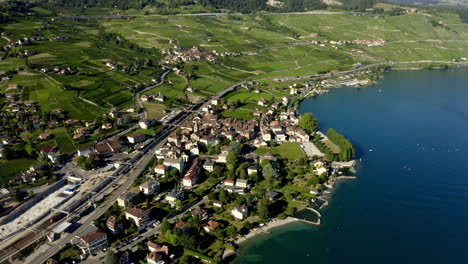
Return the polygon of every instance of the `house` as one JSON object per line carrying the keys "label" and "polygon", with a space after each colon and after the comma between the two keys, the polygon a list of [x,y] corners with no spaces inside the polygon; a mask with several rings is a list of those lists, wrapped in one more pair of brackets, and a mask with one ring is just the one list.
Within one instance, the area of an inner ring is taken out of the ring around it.
{"label": "house", "polygon": [[94,149],[93,151],[93,148],[89,147],[87,148],[81,149],[77,151],[78,156],[88,157],[92,152],[93,154]]}
{"label": "house", "polygon": [[78,140],[84,139],[85,137],[85,135],[81,133],[79,134],[75,134],[73,137],[73,139]]}
{"label": "house", "polygon": [[80,128],[76,128],[74,131],[74,134],[85,134],[87,130],[85,127],[78,127]]}
{"label": "house", "polygon": [[156,120],[148,119],[147,120],[141,121],[139,121],[139,124],[140,128],[145,129],[147,129],[155,125],[156,124]]}
{"label": "house", "polygon": [[203,229],[207,232],[215,231],[221,224],[219,222],[210,220],[210,221],[207,222],[203,227]]}
{"label": "house", "polygon": [[217,200],[212,200],[211,202],[214,207],[216,207],[220,208],[224,205],[223,204],[221,201]]}
{"label": "house", "polygon": [[203,168],[207,171],[212,172],[214,170],[215,162],[211,160],[207,160],[203,165]]}
{"label": "house", "polygon": [[177,205],[177,201],[180,201],[184,199],[184,191],[182,190],[178,190],[174,189],[166,195],[165,200],[173,207],[175,207]]}
{"label": "house", "polygon": [[105,140],[95,145],[94,150],[97,154],[100,154],[106,156],[113,154],[111,153],[119,152],[121,151],[123,147],[118,137],[113,137],[115,138]]}
{"label": "house", "polygon": [[237,179],[235,186],[239,188],[244,188],[244,189],[249,187],[248,182],[247,180],[243,179]]}
{"label": "house", "polygon": [[211,102],[212,105],[216,105],[220,104],[220,100],[218,99],[212,99]]}
{"label": "house", "polygon": [[259,102],[258,100],[258,105],[261,106],[266,106],[267,102],[264,98],[260,98]]}
{"label": "house", "polygon": [[94,127],[96,124],[96,122],[94,121],[89,121],[85,123],[86,128]]}
{"label": "house", "polygon": [[160,183],[156,181],[148,181],[140,185],[140,191],[144,193],[146,195],[152,195],[158,192],[160,188]]}
{"label": "house", "polygon": [[138,132],[139,133],[135,133],[131,135],[127,136],[127,140],[131,143],[134,144],[144,141],[146,139],[146,135],[142,133]]}
{"label": "house", "polygon": [[232,179],[228,179],[224,180],[224,187],[231,186],[232,188],[235,184],[235,181]]}
{"label": "house", "polygon": [[99,229],[94,229],[96,230],[86,233],[85,235],[80,237],[80,242],[79,246],[82,250],[84,254],[94,254],[99,251],[103,249],[108,247],[108,245],[107,234],[103,231]]}
{"label": "house", "polygon": [[159,175],[164,175],[167,170],[168,172],[168,166],[167,166],[163,164],[160,164],[156,166],[155,165],[154,172]]}
{"label": "house", "polygon": [[169,256],[169,247],[166,245],[160,245],[150,241],[150,242],[147,243],[148,248],[150,251],[151,252],[162,253],[167,256]]}
{"label": "house", "polygon": [[245,206],[238,206],[231,210],[231,214],[237,219],[242,220],[248,216],[248,208]]}
{"label": "house", "polygon": [[208,215],[208,211],[202,208],[196,208],[192,210],[191,213],[193,217],[197,217],[201,219],[203,219],[207,217]]}
{"label": "house", "polygon": [[115,235],[120,233],[123,229],[123,223],[116,218],[116,217],[112,215],[107,219],[106,224],[106,225],[110,232]]}
{"label": "house", "polygon": [[282,131],[275,131],[274,134],[275,134],[275,138],[277,142],[286,142],[287,140],[285,133]]}
{"label": "house", "polygon": [[131,203],[132,203],[137,199],[138,193],[134,192],[128,192],[121,195],[120,196],[117,200],[118,205],[121,207],[126,207]]}
{"label": "house", "polygon": [[180,159],[165,159],[162,164],[168,167],[172,167],[178,169],[180,171],[182,171],[185,165],[184,161],[183,160],[179,158]]}
{"label": "house", "polygon": [[264,141],[268,141],[267,142],[272,140],[272,136],[270,131],[265,129],[266,130],[262,130],[261,133],[262,138]]}
{"label": "house", "polygon": [[108,123],[110,122],[102,124],[101,128],[105,130],[108,130],[112,128],[112,123]]}
{"label": "house", "polygon": [[160,254],[155,252],[151,252],[147,255],[146,259],[148,264],[164,264],[163,256]]}
{"label": "house", "polygon": [[7,90],[14,89],[18,89],[21,87],[16,84],[8,84],[8,86]]}
{"label": "house", "polygon": [[164,102],[166,99],[167,98],[163,95],[159,95],[155,97],[154,96],[154,100],[160,102]]}
{"label": "house", "polygon": [[266,195],[270,201],[275,201],[280,195],[280,193],[275,191],[270,191],[266,193]]}
{"label": "house", "polygon": [[43,140],[47,139],[52,135],[46,132],[45,132],[39,135],[39,139]]}
{"label": "house", "polygon": [[318,160],[314,162],[313,165],[315,168],[314,172],[318,175],[326,174],[328,173],[328,169],[326,167],[324,162],[320,160]]}
{"label": "house", "polygon": [[247,169],[247,171],[248,175],[252,175],[253,173],[257,173],[258,175],[260,168],[258,165],[252,165],[254,166],[249,166]]}
{"label": "house", "polygon": [[182,183],[184,187],[193,187],[193,185],[197,182],[200,171],[200,165],[201,161],[197,158],[198,159],[195,159],[191,166],[183,178],[183,179]]}
{"label": "house", "polygon": [[182,233],[184,233],[188,231],[188,223],[184,221],[180,221],[176,223],[175,226],[176,228],[180,229]]}
{"label": "house", "polygon": [[219,154],[217,159],[216,162],[221,163],[226,163],[227,161],[227,159],[228,153],[222,153],[220,154]]}
{"label": "house", "polygon": [[149,211],[148,211],[135,207],[132,208],[125,211],[125,216],[127,220],[133,223],[137,226],[139,230],[143,229],[150,220],[150,218]]}
{"label": "house", "polygon": [[320,191],[316,188],[311,188],[310,193],[311,194],[315,194],[316,195],[320,193]]}

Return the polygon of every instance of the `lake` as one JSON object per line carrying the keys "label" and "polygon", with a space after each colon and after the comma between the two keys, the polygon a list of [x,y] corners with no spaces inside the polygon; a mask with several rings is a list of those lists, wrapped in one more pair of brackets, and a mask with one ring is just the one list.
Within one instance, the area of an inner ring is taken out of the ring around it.
{"label": "lake", "polygon": [[318,227],[298,223],[283,227],[266,236],[259,237],[246,243],[239,251],[240,256],[233,262],[237,264],[260,263],[336,263],[468,263],[468,69],[452,69],[445,71],[397,71],[386,73],[377,85],[360,88],[346,88],[335,89],[325,96],[305,99],[300,106],[300,113],[312,112],[319,121],[319,129],[325,131],[332,126],[352,141],[357,150],[357,156],[362,159],[358,169],[358,180],[341,181],[334,190],[329,206],[322,211],[322,225]]}

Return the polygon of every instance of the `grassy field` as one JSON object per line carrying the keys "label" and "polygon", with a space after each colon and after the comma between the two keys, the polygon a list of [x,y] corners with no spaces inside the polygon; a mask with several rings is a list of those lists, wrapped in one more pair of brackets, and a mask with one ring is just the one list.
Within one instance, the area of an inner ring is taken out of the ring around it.
{"label": "grassy field", "polygon": [[325,140],[322,142],[326,145],[325,146],[329,148],[333,153],[338,154],[340,153],[340,148],[335,144],[329,140]]}
{"label": "grassy field", "polygon": [[165,105],[152,102],[144,102],[143,105],[145,108],[148,114],[148,118],[158,120],[165,116],[166,115],[165,110],[166,110],[166,106]]}
{"label": "grassy field", "polygon": [[285,143],[283,143],[280,145],[276,147],[268,148],[260,148],[255,150],[255,153],[262,155],[271,152],[274,154],[278,155],[290,161],[291,162],[298,160],[302,158],[307,159],[307,157],[303,151],[302,150],[299,143],[289,142]]}
{"label": "grassy field", "polygon": [[22,171],[27,170],[29,167],[37,162],[36,160],[22,159],[17,159],[13,160],[7,160],[9,161],[0,160],[0,182],[6,182],[13,177],[17,175]]}

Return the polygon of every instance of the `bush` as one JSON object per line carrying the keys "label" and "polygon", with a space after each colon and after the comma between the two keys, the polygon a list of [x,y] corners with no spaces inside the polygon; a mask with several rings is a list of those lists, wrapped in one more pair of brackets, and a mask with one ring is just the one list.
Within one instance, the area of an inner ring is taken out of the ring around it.
{"label": "bush", "polygon": [[284,213],[282,213],[278,215],[277,218],[281,220],[283,220],[287,218],[287,215]]}

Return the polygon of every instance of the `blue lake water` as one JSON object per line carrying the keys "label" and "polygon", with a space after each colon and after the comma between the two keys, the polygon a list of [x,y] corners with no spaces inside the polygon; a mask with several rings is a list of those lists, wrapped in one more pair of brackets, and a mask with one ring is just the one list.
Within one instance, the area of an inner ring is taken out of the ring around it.
{"label": "blue lake water", "polygon": [[328,95],[304,100],[300,106],[300,113],[311,112],[319,119],[319,129],[323,131],[332,127],[350,139],[357,149],[358,158],[362,158],[358,173],[359,180],[350,180],[339,183],[333,194],[328,207],[322,211],[322,225],[317,227],[299,223],[284,227],[270,234],[248,242],[240,251],[240,257],[235,260],[235,264],[262,263],[438,263],[468,264],[468,69],[455,69],[446,71],[389,72],[376,85],[362,88],[344,88],[332,90]]}

